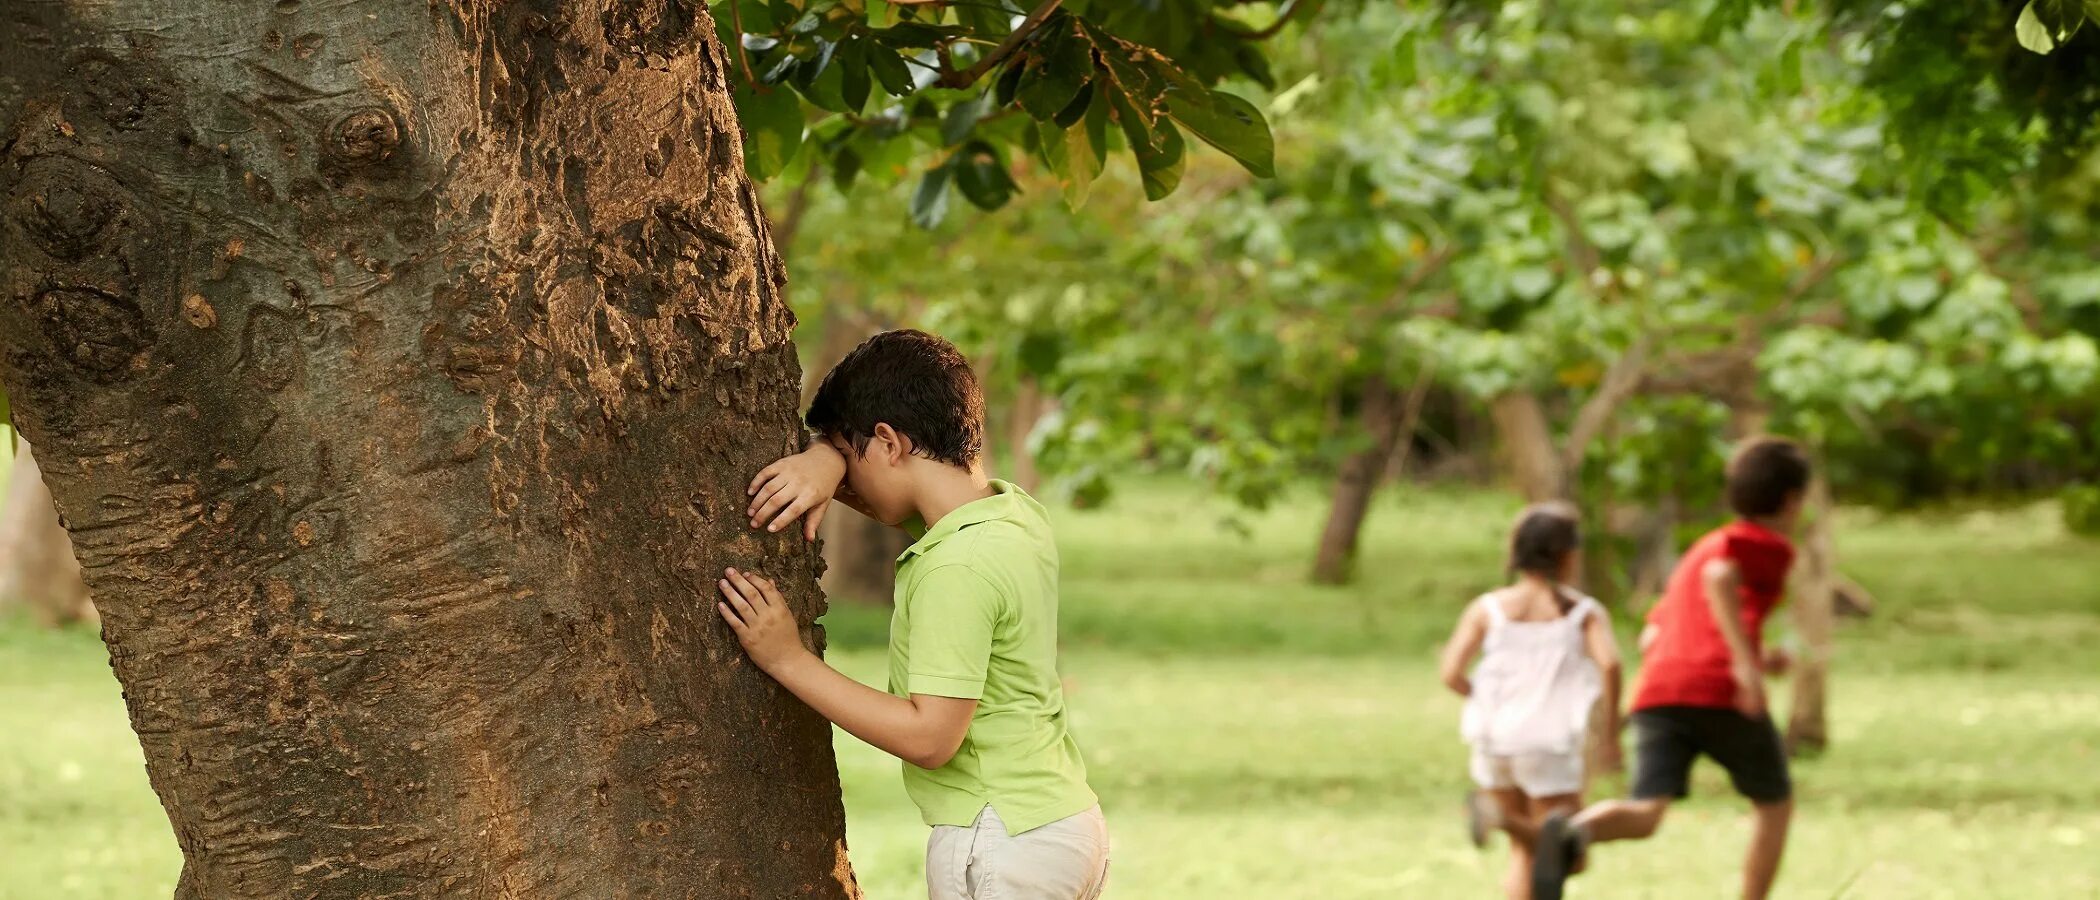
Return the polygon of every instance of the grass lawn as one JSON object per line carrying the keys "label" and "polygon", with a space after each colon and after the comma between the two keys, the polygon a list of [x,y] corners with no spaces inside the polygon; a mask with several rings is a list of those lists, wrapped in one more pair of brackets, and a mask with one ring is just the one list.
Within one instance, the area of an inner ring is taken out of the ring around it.
{"label": "grass lawn", "polygon": [[[1465,784],[1456,703],[1434,683],[1430,656],[1462,602],[1497,579],[1500,533],[1515,501],[1492,494],[1407,490],[1382,499],[1369,526],[1360,582],[1348,588],[1311,588],[1302,579],[1321,509],[1312,495],[1250,520],[1247,538],[1217,526],[1221,511],[1177,488],[1145,487],[1122,495],[1109,511],[1059,513],[1065,560],[1064,661],[1075,723],[1117,840],[1111,896],[1130,898],[1364,898],[1492,896],[1504,856],[1465,845],[1453,811]],[[1876,619],[1845,624],[1834,688],[1832,751],[1797,768],[1802,806],[1779,895],[1806,898],[2100,897],[2100,677],[2100,547],[2063,537],[2048,507],[1901,517],[1849,515],[1839,536],[1846,570],[1880,596]],[[166,897],[180,865],[165,819],[149,789],[100,646],[86,633],[48,633],[0,623],[0,899]],[[1728,895],[1747,828],[1718,771],[1702,767],[1693,800],[1679,807],[1655,842],[1604,848],[1570,893],[1576,897],[1691,898]],[[843,736],[839,744],[854,861],[872,899],[917,897],[924,832],[897,781],[895,762]],[[831,616],[836,661],[859,678],[880,678],[882,611],[843,608]]]}

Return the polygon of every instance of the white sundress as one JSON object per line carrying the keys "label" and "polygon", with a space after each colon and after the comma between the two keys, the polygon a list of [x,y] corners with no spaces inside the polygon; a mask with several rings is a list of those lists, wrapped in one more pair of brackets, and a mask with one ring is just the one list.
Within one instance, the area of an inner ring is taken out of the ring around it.
{"label": "white sundress", "polygon": [[1593,598],[1562,588],[1576,603],[1558,619],[1536,621],[1511,620],[1502,606],[1500,592],[1489,593],[1474,601],[1484,606],[1489,623],[1461,722],[1462,736],[1480,753],[1497,757],[1530,754],[1579,754],[1584,746],[1591,711],[1602,692],[1602,677],[1585,650],[1584,627],[1589,618],[1606,614],[1601,605]]}

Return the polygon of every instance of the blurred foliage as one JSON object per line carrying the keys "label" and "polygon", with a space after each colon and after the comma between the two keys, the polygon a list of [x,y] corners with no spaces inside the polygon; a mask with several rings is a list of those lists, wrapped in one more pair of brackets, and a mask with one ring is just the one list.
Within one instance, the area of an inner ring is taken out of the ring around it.
{"label": "blurred foliage", "polygon": [[2065,526],[2071,533],[2089,537],[2100,537],[2100,485],[2076,485],[2064,491],[2061,496]]}
{"label": "blurred foliage", "polygon": [[[1998,124],[1964,133],[2011,155],[1982,166],[1953,150],[1923,166],[1909,117],[1923,94],[1892,92],[1887,67],[1920,51],[1855,9],[1755,4],[1513,0],[1493,5],[1331,4],[1318,19],[1292,22],[1266,46],[1274,77],[1244,90],[1276,129],[1276,179],[1258,180],[1227,154],[1189,153],[1175,194],[1152,204],[1142,173],[1099,172],[1084,212],[1072,214],[1056,196],[1069,177],[1031,165],[1011,167],[1021,192],[995,220],[949,221],[916,235],[892,209],[912,187],[813,202],[807,227],[821,233],[790,259],[804,303],[948,332],[990,365],[993,388],[1029,378],[1059,401],[1035,437],[1041,464],[1083,500],[1105,496],[1108,473],[1136,461],[1192,473],[1253,508],[1365,443],[1354,410],[1368,378],[1406,385],[1423,378],[1480,406],[1514,390],[1537,394],[1570,461],[1572,489],[1589,503],[1676,500],[1689,510],[1713,507],[1731,422],[1750,412],[1822,449],[1847,500],[1896,505],[1955,494],[2039,492],[2100,473],[2100,277],[2093,274],[2100,165],[2090,152],[2060,166],[2043,163],[2078,146],[2042,110],[1994,101]],[[1573,440],[1580,411],[1618,381],[1633,385],[1589,441]],[[2006,66],[2075,64],[2085,37]]]}
{"label": "blurred foliage", "polygon": [[1273,142],[1265,119],[1249,101],[1213,86],[1234,76],[1261,85],[1272,81],[1263,42],[1283,20],[1321,4],[1295,0],[1280,8],[1244,0],[1043,0],[1024,6],[1014,0],[934,0],[912,3],[877,0],[717,0],[711,8],[721,42],[731,52],[734,99],[746,134],[745,163],[755,179],[827,177],[843,191],[863,178],[887,183],[918,176],[909,204],[913,220],[928,228],[941,222],[955,194],[982,210],[1003,207],[1019,187],[1009,172],[1014,156],[1031,154],[1057,176],[1070,203],[1081,204],[1116,143],[1132,157],[1152,199],[1174,192],[1186,168],[1189,137],[1218,148],[1258,175],[1273,174]]}

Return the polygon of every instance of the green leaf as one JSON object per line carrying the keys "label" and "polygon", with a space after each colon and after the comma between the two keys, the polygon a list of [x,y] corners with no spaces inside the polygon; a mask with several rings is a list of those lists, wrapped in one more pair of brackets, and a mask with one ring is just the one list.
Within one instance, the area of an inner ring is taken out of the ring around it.
{"label": "green leaf", "polygon": [[849,145],[840,148],[832,159],[831,176],[834,187],[843,194],[848,192],[856,181],[863,166],[863,159],[858,151]]}
{"label": "green leaf", "polygon": [[1400,85],[1411,85],[1417,82],[1419,77],[1419,55],[1417,46],[1418,32],[1410,27],[1402,36],[1394,48],[1394,71],[1393,80]]}
{"label": "green leaf", "polygon": [[2088,14],[2086,6],[2091,0],[2031,0],[2022,10],[2015,24],[2015,35],[2021,45],[2034,53],[2046,55],[2075,36]]}
{"label": "green leaf", "polygon": [[[1101,171],[1105,157],[1105,147],[1088,124],[1098,121],[1105,128],[1106,115],[1089,118],[1068,128],[1060,128],[1051,122],[1038,122],[1039,137],[1046,163],[1058,177],[1065,202],[1069,208],[1076,211],[1084,206],[1093,182]],[[1105,138],[1105,130],[1097,135]]]}
{"label": "green leaf", "polygon": [[942,123],[941,132],[944,146],[955,146],[967,139],[979,120],[990,111],[992,98],[988,92],[958,102],[949,108]]}
{"label": "green leaf", "polygon": [[867,39],[856,35],[848,38],[838,49],[835,65],[839,73],[841,98],[852,113],[865,109],[871,89]]}
{"label": "green leaf", "polygon": [[1005,108],[1013,102],[1024,70],[1024,66],[1017,64],[1008,64],[1003,68],[994,88],[994,108]]}
{"label": "green leaf", "polygon": [[914,91],[914,82],[908,65],[896,50],[879,44],[870,44],[866,49],[868,68],[889,94],[902,97]]}
{"label": "green leaf", "polygon": [[967,4],[957,4],[956,11],[958,19],[976,35],[988,38],[997,38],[1011,33],[1011,26],[1015,13],[995,0],[981,0]]}
{"label": "green leaf", "polygon": [[1186,166],[1185,144],[1174,124],[1164,117],[1151,120],[1125,97],[1121,91],[1111,91],[1111,97],[1117,117],[1137,163],[1148,199],[1156,201],[1170,195],[1178,185]]}
{"label": "green leaf", "polygon": [[1093,45],[1065,19],[1061,27],[1047,33],[1037,45],[1026,66],[1026,76],[1019,89],[1017,96],[1024,110],[1036,120],[1051,119],[1071,104],[1086,86],[1094,71]]}
{"label": "green leaf", "polygon": [[1251,42],[1242,41],[1237,44],[1234,51],[1235,59],[1241,70],[1252,80],[1266,89],[1273,91],[1277,85],[1269,60],[1259,47]]}
{"label": "green leaf", "polygon": [[2015,32],[2018,42],[2025,48],[2035,53],[2045,55],[2053,51],[2056,45],[2047,27],[2043,25],[2036,14],[2034,2],[2031,0],[2022,10],[2016,22]]}
{"label": "green leaf", "polygon": [[1072,124],[1084,126],[1086,145],[1091,151],[1094,159],[1093,170],[1097,174],[1106,166],[1111,105],[1107,100],[1098,98],[1087,107],[1081,120]]}
{"label": "green leaf", "polygon": [[[735,30],[739,17],[746,34],[769,34],[777,29],[768,5],[762,0],[719,0],[709,7],[717,29],[717,35],[724,47],[734,53],[741,44],[743,38]],[[735,13],[731,8],[732,1],[737,3]]]}
{"label": "green leaf", "polygon": [[937,227],[944,217],[947,209],[951,172],[946,164],[926,172],[922,179],[911,203],[911,220],[915,225],[928,230]]}
{"label": "green leaf", "polygon": [[805,123],[800,102],[794,92],[784,87],[759,88],[738,84],[732,97],[740,123],[745,133],[744,150],[746,169],[754,180],[765,180],[782,171],[799,150],[803,140]]}
{"label": "green leaf", "polygon": [[760,75],[759,80],[763,85],[779,85],[793,75],[804,64],[802,60],[790,54],[784,54],[775,64]]}
{"label": "green leaf", "polygon": [[1079,122],[1091,109],[1096,92],[1082,88],[1069,104],[1057,113],[1052,120],[1059,128],[1067,128]]}
{"label": "green leaf", "polygon": [[844,113],[857,112],[859,108],[849,104],[844,97],[844,74],[841,67],[832,63],[839,49],[837,44],[818,39],[819,50],[816,55],[804,61],[795,74],[795,84],[802,94],[813,104],[827,111]]}
{"label": "green leaf", "polygon": [[1009,201],[1018,188],[994,146],[984,141],[972,141],[958,152],[948,165],[953,169],[953,181],[956,187],[973,205],[988,211],[997,209]]}
{"label": "green leaf", "polygon": [[1176,89],[1167,95],[1168,111],[1173,118],[1202,140],[1232,157],[1258,177],[1269,178],[1274,176],[1274,140],[1266,122],[1252,103],[1234,95],[1214,90],[1196,94]]}
{"label": "green leaf", "polygon": [[1034,332],[1024,336],[1018,346],[1018,357],[1024,371],[1039,378],[1054,375],[1065,353],[1064,335],[1053,332]]}

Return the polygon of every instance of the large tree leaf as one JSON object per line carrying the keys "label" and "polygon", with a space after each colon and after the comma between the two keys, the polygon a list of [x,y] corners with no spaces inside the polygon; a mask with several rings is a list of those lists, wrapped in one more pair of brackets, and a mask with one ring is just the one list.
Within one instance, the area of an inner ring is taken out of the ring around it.
{"label": "large tree leaf", "polygon": [[2075,36],[2087,17],[2086,3],[2082,0],[2030,0],[2022,10],[2015,24],[2016,38],[2023,47],[2037,54],[2048,54]]}
{"label": "large tree leaf", "polygon": [[769,178],[783,170],[801,147],[805,126],[801,105],[795,92],[783,86],[753,88],[739,83],[733,92],[733,102],[745,134],[744,149],[746,168],[755,180]]}
{"label": "large tree leaf", "polygon": [[1093,46],[1072,18],[1062,17],[1052,21],[1029,59],[1017,96],[1024,110],[1037,121],[1051,119],[1073,102],[1087,84],[1094,71]]}
{"label": "large tree leaf", "polygon": [[871,43],[865,50],[869,69],[887,92],[894,96],[905,96],[912,93],[915,87],[909,65],[896,50],[884,45]]}
{"label": "large tree leaf", "polygon": [[913,198],[911,208],[911,219],[915,225],[929,230],[938,226],[945,216],[948,204],[949,189],[952,172],[948,165],[944,164],[926,172]]}
{"label": "large tree leaf", "polygon": [[979,120],[992,109],[992,97],[988,92],[956,103],[949,108],[943,120],[941,133],[944,146],[956,146],[969,137]]}
{"label": "large tree leaf", "polygon": [[1186,166],[1185,143],[1171,119],[1161,116],[1154,116],[1141,109],[1119,91],[1110,90],[1110,94],[1117,118],[1137,162],[1147,198],[1156,201],[1170,195],[1178,185]]}
{"label": "large tree leaf", "polygon": [[1171,117],[1198,137],[1238,161],[1257,177],[1274,177],[1274,140],[1266,121],[1252,103],[1229,93],[1198,88],[1200,94],[1178,89],[1170,92],[1166,100]]}
{"label": "large tree leaf", "polygon": [[858,35],[851,35],[839,47],[834,64],[839,73],[841,98],[853,113],[865,109],[871,90],[871,78],[868,57],[868,39]]}
{"label": "large tree leaf", "polygon": [[1107,115],[1092,116],[1067,128],[1058,127],[1054,122],[1038,122],[1039,138],[1046,162],[1058,178],[1063,196],[1069,208],[1076,211],[1085,204],[1093,182],[1101,171],[1105,157],[1105,127]]}
{"label": "large tree leaf", "polygon": [[984,141],[972,141],[957,152],[948,164],[954,173],[952,177],[955,186],[973,205],[987,211],[996,209],[1006,204],[1018,189],[997,150],[992,144]]}

